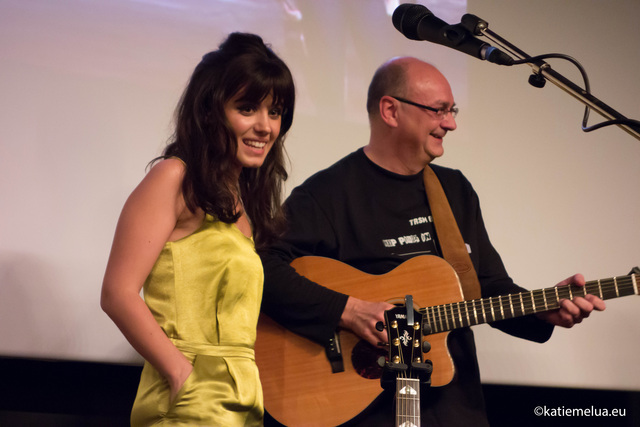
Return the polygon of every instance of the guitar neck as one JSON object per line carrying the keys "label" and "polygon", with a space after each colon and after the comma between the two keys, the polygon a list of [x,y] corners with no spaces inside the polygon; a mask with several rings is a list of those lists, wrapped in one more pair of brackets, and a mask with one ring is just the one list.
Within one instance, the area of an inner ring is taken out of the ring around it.
{"label": "guitar neck", "polygon": [[420,427],[420,384],[418,379],[412,378],[406,378],[398,377],[396,380],[396,427]]}
{"label": "guitar neck", "polygon": [[465,301],[423,308],[419,310],[423,317],[423,323],[431,326],[431,333],[443,332],[465,327],[507,319],[553,310],[559,308],[561,299],[572,299],[577,296],[595,295],[604,300],[638,294],[638,273],[625,276],[619,276],[607,279],[587,282],[585,286],[565,285],[518,293]]}

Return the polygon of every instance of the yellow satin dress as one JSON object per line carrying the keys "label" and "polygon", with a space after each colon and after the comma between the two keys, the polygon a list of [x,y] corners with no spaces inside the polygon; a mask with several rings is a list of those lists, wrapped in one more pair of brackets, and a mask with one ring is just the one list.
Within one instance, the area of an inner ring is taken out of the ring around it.
{"label": "yellow satin dress", "polygon": [[264,405],[258,370],[254,355],[254,346],[263,285],[263,269],[252,239],[245,236],[235,224],[226,224],[207,215],[201,227],[194,233],[178,241],[166,243],[151,273],[144,284],[144,299],[156,320],[170,339],[193,364],[193,370],[175,399],[171,403],[168,383],[149,363],[145,362],[131,416],[131,426],[170,425],[211,426],[259,426],[263,424]]}

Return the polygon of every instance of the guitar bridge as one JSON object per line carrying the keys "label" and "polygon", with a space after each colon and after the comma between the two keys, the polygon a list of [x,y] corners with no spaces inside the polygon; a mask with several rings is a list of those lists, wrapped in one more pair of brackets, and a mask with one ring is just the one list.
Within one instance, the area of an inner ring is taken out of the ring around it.
{"label": "guitar bridge", "polygon": [[337,331],[334,334],[333,338],[330,339],[328,344],[325,348],[325,352],[331,366],[332,373],[344,372],[344,365],[341,347],[340,342],[340,337]]}

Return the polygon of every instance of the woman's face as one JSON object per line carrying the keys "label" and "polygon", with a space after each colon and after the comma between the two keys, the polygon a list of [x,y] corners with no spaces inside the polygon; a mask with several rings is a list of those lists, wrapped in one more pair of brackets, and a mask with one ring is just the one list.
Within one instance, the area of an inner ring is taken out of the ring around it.
{"label": "woman's face", "polygon": [[267,96],[260,104],[240,100],[241,96],[237,95],[225,103],[224,109],[228,121],[236,137],[237,143],[237,160],[240,167],[256,168],[261,166],[279,134],[281,125],[282,108],[272,105],[272,95]]}

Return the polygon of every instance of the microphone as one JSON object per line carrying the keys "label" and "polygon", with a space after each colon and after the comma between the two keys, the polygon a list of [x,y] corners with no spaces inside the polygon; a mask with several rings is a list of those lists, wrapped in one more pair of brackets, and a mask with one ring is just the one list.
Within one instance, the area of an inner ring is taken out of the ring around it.
{"label": "microphone", "polygon": [[412,40],[424,40],[443,45],[483,60],[502,65],[512,65],[514,59],[498,49],[475,38],[463,24],[450,25],[438,18],[424,6],[417,4],[402,4],[395,9],[392,18],[393,26],[406,37]]}

